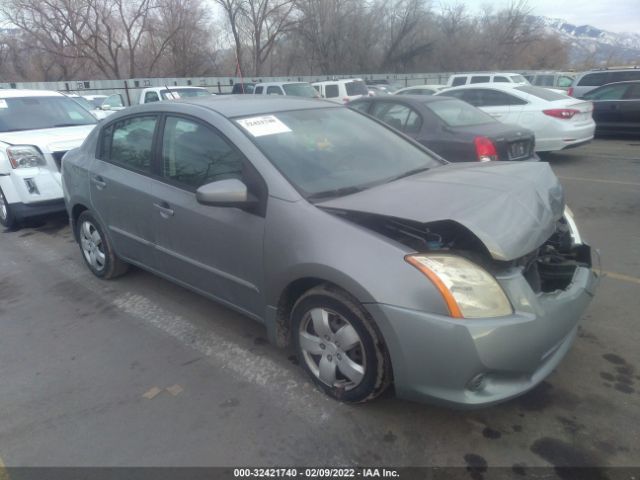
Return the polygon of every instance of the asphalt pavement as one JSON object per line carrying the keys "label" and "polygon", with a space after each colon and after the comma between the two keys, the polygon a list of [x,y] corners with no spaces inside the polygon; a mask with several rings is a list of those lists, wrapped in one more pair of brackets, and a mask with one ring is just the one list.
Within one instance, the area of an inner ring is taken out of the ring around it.
{"label": "asphalt pavement", "polygon": [[5,466],[263,466],[308,465],[464,466],[475,464],[507,467],[522,477],[533,466],[584,465],[607,466],[640,466],[640,327],[640,140],[600,139],[589,145],[546,157],[565,187],[568,202],[587,241],[600,251],[602,270],[606,272],[596,296],[581,323],[579,337],[565,360],[543,384],[524,396],[504,404],[476,411],[459,411],[398,400],[390,394],[371,404],[351,406],[328,399],[310,384],[291,353],[268,344],[263,326],[171,283],[137,269],[115,281],[100,281],[87,270],[63,215],[14,231],[0,233],[0,471]]}

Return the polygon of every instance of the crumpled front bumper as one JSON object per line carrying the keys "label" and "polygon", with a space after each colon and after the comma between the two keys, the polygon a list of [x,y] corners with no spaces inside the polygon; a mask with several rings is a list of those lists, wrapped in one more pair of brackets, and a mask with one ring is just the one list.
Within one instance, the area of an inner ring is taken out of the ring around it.
{"label": "crumpled front bumper", "polygon": [[549,293],[535,294],[518,269],[497,277],[514,306],[514,313],[506,317],[483,319],[459,319],[382,304],[366,304],[367,308],[382,331],[391,357],[396,394],[402,398],[461,407],[479,407],[501,402],[517,396],[533,388],[552,372],[568,351],[576,336],[578,322],[593,296],[599,278],[591,268],[579,267],[575,272],[572,282],[566,290]]}

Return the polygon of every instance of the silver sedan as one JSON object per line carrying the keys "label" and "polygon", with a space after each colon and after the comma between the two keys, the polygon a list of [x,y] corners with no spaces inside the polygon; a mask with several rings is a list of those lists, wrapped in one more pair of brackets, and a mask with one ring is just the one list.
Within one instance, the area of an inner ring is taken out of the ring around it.
{"label": "silver sedan", "polygon": [[134,107],[114,114],[94,130],[82,146],[64,156],[62,173],[66,204],[83,258],[94,275],[107,280],[125,273],[131,263],[237,310],[263,323],[273,344],[295,347],[303,368],[325,393],[343,401],[360,402],[375,398],[392,384],[399,397],[462,406],[487,405],[514,397],[534,387],[558,365],[575,339],[579,318],[593,296],[597,277],[591,269],[591,254],[565,205],[560,184],[547,164],[497,162],[448,164],[425,148],[375,120],[328,102],[314,99],[227,97],[178,100]]}

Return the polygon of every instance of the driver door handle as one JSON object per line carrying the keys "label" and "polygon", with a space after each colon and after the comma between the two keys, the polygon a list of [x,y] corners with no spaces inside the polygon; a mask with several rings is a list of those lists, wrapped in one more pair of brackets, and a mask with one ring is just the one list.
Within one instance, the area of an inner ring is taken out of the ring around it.
{"label": "driver door handle", "polygon": [[100,175],[95,175],[91,177],[92,184],[93,182],[99,190],[105,189],[104,188],[108,185]]}
{"label": "driver door handle", "polygon": [[174,215],[174,211],[167,202],[163,201],[161,202],[152,204],[160,211],[160,215],[164,218],[168,218]]}

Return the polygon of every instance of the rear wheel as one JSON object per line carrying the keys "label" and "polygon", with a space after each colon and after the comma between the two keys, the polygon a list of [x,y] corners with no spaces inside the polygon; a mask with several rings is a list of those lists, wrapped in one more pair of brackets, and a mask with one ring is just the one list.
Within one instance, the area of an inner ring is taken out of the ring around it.
{"label": "rear wheel", "polygon": [[292,326],[296,351],[301,365],[319,387],[330,396],[346,402],[363,402],[374,399],[388,387],[391,379],[391,366],[381,336],[362,307],[346,293],[328,286],[320,286],[310,290],[297,301],[292,311]]}
{"label": "rear wheel", "polygon": [[16,227],[17,223],[15,216],[3,193],[2,189],[0,189],[0,224],[9,229],[12,229]]}
{"label": "rear wheel", "polygon": [[84,211],[79,217],[76,223],[77,227],[77,236],[82,254],[85,261],[90,270],[98,277],[104,279],[110,279],[115,278],[125,273],[128,269],[128,265],[117,257],[113,249],[100,224],[89,211]]}

